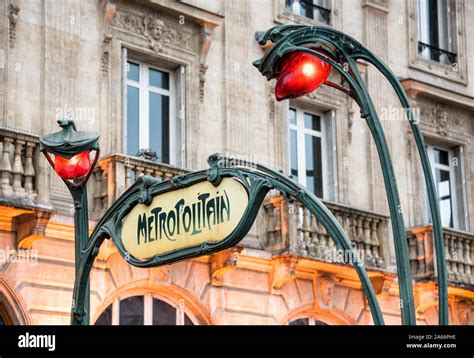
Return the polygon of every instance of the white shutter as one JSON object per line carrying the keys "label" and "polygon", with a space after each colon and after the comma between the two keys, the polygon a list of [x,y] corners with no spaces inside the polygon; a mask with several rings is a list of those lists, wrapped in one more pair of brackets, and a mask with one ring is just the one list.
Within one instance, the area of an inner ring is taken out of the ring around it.
{"label": "white shutter", "polygon": [[326,164],[323,180],[325,199],[332,201],[337,202],[338,198],[337,194],[338,192],[337,176],[336,139],[336,112],[332,110],[327,113],[326,118],[321,118],[324,129],[323,136],[324,134],[323,143],[326,143],[322,148],[322,156],[327,156],[323,160]]}
{"label": "white shutter", "polygon": [[454,168],[455,177],[454,184],[454,189],[456,197],[457,207],[455,208],[458,221],[458,228],[462,230],[469,231],[469,216],[467,202],[467,194],[466,181],[464,161],[464,150],[463,146],[458,146],[453,149],[454,153],[454,156],[457,160],[457,164]]}
{"label": "white shutter", "polygon": [[128,66],[127,49],[122,47],[121,61],[122,69],[122,118],[123,134],[122,138],[123,140],[122,147],[125,154],[127,153],[127,74]]}
{"label": "white shutter", "polygon": [[181,65],[177,70],[177,94],[177,114],[176,137],[177,165],[182,167],[186,167],[186,159],[185,157],[186,149],[185,145],[186,141],[186,134],[185,130],[186,118],[186,70],[185,66]]}

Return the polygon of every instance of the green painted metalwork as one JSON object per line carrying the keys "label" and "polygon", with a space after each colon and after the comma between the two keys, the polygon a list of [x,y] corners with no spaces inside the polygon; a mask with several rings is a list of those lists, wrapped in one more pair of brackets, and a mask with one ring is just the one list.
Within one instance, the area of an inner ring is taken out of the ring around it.
{"label": "green painted metalwork", "polygon": [[44,151],[70,159],[70,158],[79,153],[89,150],[94,150],[98,149],[98,140],[100,136],[98,133],[90,132],[77,131],[74,121],[68,118],[64,118],[57,121],[62,130],[52,134],[47,135],[41,139],[40,146],[40,151]]}
{"label": "green painted metalwork", "polygon": [[[194,172],[162,182],[154,178],[143,176],[122,195],[117,200],[101,219],[91,235],[87,247],[82,251],[78,274],[75,285],[73,296],[76,303],[73,315],[72,325],[88,325],[87,313],[85,309],[86,291],[89,280],[90,271],[101,244],[106,239],[111,238],[122,256],[131,264],[138,267],[152,267],[171,263],[180,260],[199,256],[222,250],[234,246],[244,238],[253,224],[262,203],[269,190],[274,189],[282,193],[287,200],[298,200],[310,210],[322,224],[339,249],[344,250],[359,275],[372,315],[375,324],[379,325],[383,324],[383,317],[370,280],[361,262],[358,262],[354,247],[341,226],[333,215],[317,197],[300,184],[282,174],[262,165],[237,161],[216,154],[209,157],[210,169]],[[152,197],[167,192],[187,187],[206,180],[216,185],[225,177],[230,177],[239,181],[245,188],[249,197],[249,202],[241,220],[233,232],[221,242],[215,243],[207,243],[161,255],[156,256],[144,261],[139,260],[131,256],[124,248],[120,236],[122,220],[137,204],[150,204]],[[232,163],[238,163],[237,167]]]}
{"label": "green painted metalwork", "polygon": [[[194,172],[162,182],[150,177],[142,177],[118,199],[100,220],[89,239],[88,232],[87,198],[85,184],[91,173],[81,180],[72,182],[64,180],[74,198],[76,241],[76,278],[73,295],[73,305],[71,321],[73,325],[89,325],[89,274],[103,240],[111,238],[124,258],[131,264],[138,267],[153,267],[222,250],[234,246],[243,239],[250,229],[261,205],[269,190],[274,189],[280,191],[288,201],[298,200],[320,221],[338,248],[345,251],[360,278],[375,324],[383,324],[383,317],[370,281],[362,263],[357,261],[357,256],[351,242],[337,220],[319,199],[295,181],[265,166],[237,161],[218,155],[211,155],[209,159],[210,168],[206,171]],[[406,238],[402,212],[394,173],[384,134],[369,94],[356,65],[357,59],[363,59],[373,64],[390,81],[406,110],[421,159],[428,191],[434,229],[438,267],[440,323],[447,324],[447,288],[443,238],[436,192],[421,133],[406,95],[390,69],[359,43],[344,34],[328,28],[297,25],[285,25],[276,27],[259,36],[259,41],[263,44],[270,40],[275,44],[261,60],[255,61],[254,65],[269,79],[277,77],[278,61],[286,54],[293,51],[303,51],[314,55],[328,62],[342,75],[343,81],[339,84],[329,82],[325,83],[346,93],[357,102],[361,109],[361,116],[366,120],[375,142],[382,168],[392,221],[392,228],[395,244],[400,288],[402,323],[415,325],[416,321]],[[122,220],[138,203],[149,205],[154,196],[205,181],[218,185],[223,177],[231,177],[240,181],[247,191],[249,203],[237,227],[227,238],[217,243],[206,243],[141,260],[134,258],[125,250],[120,236]],[[62,131],[41,139],[41,148],[50,163],[55,167],[48,153],[59,155],[69,158],[85,150],[97,150],[92,167],[96,164],[99,153],[97,133],[77,132],[71,120],[60,120]]]}
{"label": "green painted metalwork", "polygon": [[[62,130],[58,132],[46,136],[40,139],[40,150],[45,156],[53,168],[55,167],[54,161],[51,159],[50,154],[57,155],[67,158],[71,158],[75,155],[88,150],[95,150],[95,156],[88,174],[84,177],[80,179],[72,181],[61,178],[68,188],[73,199],[74,205],[75,243],[75,274],[76,280],[78,279],[79,265],[82,259],[82,253],[86,248],[89,237],[89,222],[86,184],[97,162],[100,152],[98,142],[100,135],[94,132],[78,132],[74,123],[71,119],[65,118],[57,121]],[[85,297],[82,303],[83,311],[82,319],[87,322],[89,320],[88,311],[89,313],[90,290],[89,281],[83,288]],[[71,322],[74,323],[75,319],[76,302],[73,297],[72,308]]]}
{"label": "green painted metalwork", "polygon": [[327,81],[326,84],[344,92],[353,98],[358,104],[361,110],[361,117],[366,119],[377,149],[382,169],[392,222],[392,230],[394,238],[400,294],[402,322],[407,325],[416,325],[416,320],[407,244],[402,212],[393,168],[384,133],[368,91],[356,65],[356,60],[364,60],[374,65],[388,80],[396,92],[406,112],[415,140],[422,164],[433,222],[437,262],[439,289],[439,322],[443,325],[448,324],[447,280],[442,228],[437,198],[429,161],[427,157],[422,135],[410,104],[403,89],[395,76],[383,62],[360,43],[343,33],[327,27],[299,25],[282,25],[273,28],[264,33],[258,33],[257,38],[262,46],[271,40],[274,44],[261,59],[253,63],[268,80],[278,77],[278,63],[286,54],[296,51],[306,52],[316,56],[328,62],[341,74],[342,82],[338,84]]}

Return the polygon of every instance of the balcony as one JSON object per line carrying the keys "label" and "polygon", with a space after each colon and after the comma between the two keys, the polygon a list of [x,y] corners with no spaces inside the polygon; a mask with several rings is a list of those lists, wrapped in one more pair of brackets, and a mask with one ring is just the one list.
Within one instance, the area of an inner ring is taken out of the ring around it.
{"label": "balcony", "polygon": [[[305,208],[299,202],[287,203],[282,196],[271,196],[264,201],[262,219],[266,226],[263,230],[263,249],[276,255],[289,252],[303,257],[333,263],[344,263],[334,260],[335,245],[320,222]],[[112,154],[101,159],[94,171],[94,186],[92,218],[99,219],[120,195],[142,174],[152,176],[164,181],[186,173],[185,169],[136,157],[119,154]],[[360,258],[368,269],[385,271],[389,269],[389,252],[387,238],[389,238],[389,216],[330,202],[323,202],[342,225],[352,242]],[[474,285],[474,235],[449,229],[444,229],[445,246],[448,274],[448,280],[453,284]],[[418,279],[430,279],[434,277],[435,271],[431,226],[424,226],[407,230],[407,236],[410,262],[413,278]]]}
{"label": "balcony", "polygon": [[[267,225],[266,231],[267,237],[265,245],[266,249],[276,254],[288,251],[304,257],[329,262],[334,262],[336,247],[321,223],[305,208],[298,202],[290,204],[283,200],[282,196],[270,197],[265,203],[264,208]],[[388,217],[373,212],[357,209],[347,206],[326,201],[325,204],[337,218],[352,241],[360,258],[367,267],[380,270],[386,268],[388,251],[382,238],[388,237]]]}
{"label": "balcony", "polygon": [[0,195],[2,202],[7,202],[9,203],[16,202],[21,205],[33,205],[37,198],[36,181],[36,174],[34,162],[36,162],[39,142],[38,136],[16,130],[4,128],[0,128],[0,138],[2,154],[0,165],[0,175],[1,187]]}
{"label": "balcony", "polygon": [[98,162],[93,174],[95,179],[93,193],[93,205],[92,218],[96,219],[100,218],[119,196],[131,186],[140,175],[152,176],[163,181],[171,179],[173,177],[184,174],[188,171],[174,166],[136,157],[120,154],[113,154],[102,158]]}
{"label": "balcony", "polygon": [[2,222],[11,226],[16,235],[16,241],[17,247],[25,249],[30,247],[33,242],[43,236],[47,224],[54,211],[49,201],[49,190],[38,190],[38,188],[47,186],[46,177],[46,163],[39,160],[39,136],[17,129],[0,127],[0,148],[1,152],[0,167],[0,214]]}
{"label": "balcony", "polygon": [[[474,286],[474,234],[450,229],[443,228],[447,271],[448,275],[448,282],[455,285],[470,286]],[[436,276],[435,252],[434,251],[432,225],[427,226],[417,227],[408,230],[407,235],[409,250],[410,264],[414,278],[419,279],[429,279]]]}

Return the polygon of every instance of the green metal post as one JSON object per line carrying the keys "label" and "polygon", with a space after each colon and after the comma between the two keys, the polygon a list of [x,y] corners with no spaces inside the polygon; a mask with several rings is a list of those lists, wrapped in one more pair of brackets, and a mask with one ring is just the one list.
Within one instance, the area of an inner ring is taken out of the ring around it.
{"label": "green metal post", "polygon": [[[89,237],[89,221],[88,214],[87,191],[85,184],[72,190],[71,193],[74,199],[74,203],[75,211],[74,215],[75,231],[75,280],[78,280],[80,273],[79,267],[83,259],[83,251],[85,250]],[[72,302],[71,321],[71,325],[75,325],[79,324],[84,325],[89,325],[90,299],[90,280],[88,279],[86,284],[84,297],[86,297],[80,311],[76,312],[76,307],[77,303],[74,297]]]}
{"label": "green metal post", "polygon": [[[98,142],[100,135],[94,132],[89,132],[77,131],[74,121],[69,118],[62,118],[57,121],[62,130],[58,132],[46,135],[40,139],[40,150],[45,156],[52,167],[56,168],[56,155],[65,159],[70,159],[85,152],[88,156],[91,151],[95,151],[95,157],[87,173],[83,176],[73,179],[68,175],[61,173],[64,177],[61,178],[69,190],[73,199],[74,205],[75,241],[75,282],[81,275],[80,266],[85,257],[84,252],[89,239],[89,225],[87,195],[86,184],[96,164],[100,154]],[[84,300],[80,305],[80,310],[75,295],[73,292],[72,307],[71,324],[89,324],[89,311],[90,297],[89,276],[87,276],[87,280],[84,286]],[[54,159],[50,156],[54,154]]]}

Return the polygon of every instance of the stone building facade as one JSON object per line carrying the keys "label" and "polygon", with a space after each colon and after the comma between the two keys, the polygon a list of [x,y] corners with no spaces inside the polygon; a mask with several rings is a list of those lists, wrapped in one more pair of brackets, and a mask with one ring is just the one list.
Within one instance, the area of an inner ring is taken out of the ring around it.
{"label": "stone building facade", "polygon": [[[27,324],[69,324],[74,274],[73,204],[67,190],[38,151],[39,136],[57,131],[56,120],[62,116],[73,117],[79,130],[100,131],[101,157],[88,186],[91,229],[117,197],[141,174],[167,179],[186,172],[205,168],[208,155],[218,152],[260,162],[293,175],[319,192],[364,257],[387,324],[400,324],[399,294],[389,214],[383,180],[374,143],[354,101],[329,86],[298,100],[276,102],[273,82],[267,82],[251,64],[266,51],[255,40],[255,33],[279,24],[296,23],[330,26],[353,36],[385,61],[400,79],[419,116],[440,193],[449,280],[450,324],[474,324],[474,83],[471,72],[474,66],[474,4],[466,0],[313,0],[312,5],[296,0],[135,0],[1,0],[0,11],[0,323]],[[216,254],[152,269],[138,269],[127,264],[109,241],[102,246],[91,276],[91,324],[373,324],[370,312],[355,270],[327,258],[334,246],[319,222],[297,203],[289,204],[275,193],[267,198],[255,225],[241,245]],[[361,61],[360,68],[379,113],[393,160],[404,214],[413,280],[418,324],[437,324],[437,287],[431,227],[421,167],[409,125],[392,90],[374,69]],[[308,121],[318,125],[307,129]]]}

